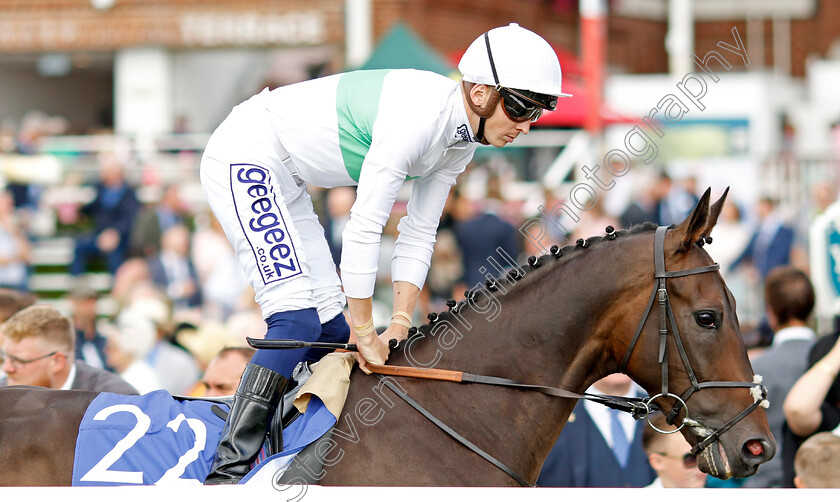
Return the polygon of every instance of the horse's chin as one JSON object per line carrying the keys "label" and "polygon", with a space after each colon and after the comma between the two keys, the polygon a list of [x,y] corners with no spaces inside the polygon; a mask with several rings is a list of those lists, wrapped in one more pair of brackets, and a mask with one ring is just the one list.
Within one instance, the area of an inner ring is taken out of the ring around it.
{"label": "horse's chin", "polygon": [[729,479],[733,477],[742,478],[752,476],[757,471],[758,465],[750,465],[744,462],[740,459],[740,455],[735,455],[734,460],[727,454],[723,445],[719,442],[713,442],[698,454],[698,467],[701,471],[720,479],[725,480]]}
{"label": "horse's chin", "polygon": [[701,471],[720,479],[728,479],[732,477],[732,471],[728,456],[722,446],[719,442],[713,442],[698,453],[698,466]]}

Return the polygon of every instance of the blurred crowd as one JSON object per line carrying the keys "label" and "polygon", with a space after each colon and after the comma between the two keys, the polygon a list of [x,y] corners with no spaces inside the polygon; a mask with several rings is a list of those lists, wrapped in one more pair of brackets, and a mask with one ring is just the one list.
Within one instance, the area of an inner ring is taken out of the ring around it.
{"label": "blurred crowd", "polygon": [[[140,394],[161,388],[178,395],[231,395],[252,352],[245,337],[261,338],[266,330],[252,291],[224,234],[210,212],[185,202],[183,184],[139,186],[128,180],[125,164],[115,154],[100,157],[92,200],[73,208],[63,235],[73,237],[72,259],[62,267],[71,285],[57,297],[42,298],[28,286],[39,268],[33,257],[38,238],[27,228],[33,212],[47,210],[38,186],[10,183],[0,194],[0,320],[3,323],[1,385],[27,384],[56,388],[78,388],[83,379],[91,389]],[[808,208],[784,208],[767,196],[748,206],[730,195],[708,250],[719,264],[737,303],[744,339],[757,372],[771,391],[770,422],[782,452],[745,486],[793,486],[800,465],[834,466],[834,486],[840,481],[840,458],[832,439],[819,440],[822,446],[808,445],[805,439],[840,425],[840,350],[836,333],[815,333],[812,313],[815,299],[808,275],[808,228],[813,218],[836,200],[837,188],[823,184]],[[443,213],[428,278],[413,324],[422,323],[428,313],[443,310],[447,299],[457,298],[503,269],[555,245],[603,234],[607,226],[626,228],[646,221],[666,225],[681,221],[693,209],[702,190],[693,178],[673,179],[655,168],[604,194],[586,211],[560,213],[551,210],[564,202],[561,191],[544,190],[536,197],[514,197],[511,171],[490,163],[470,165],[453,190]],[[593,449],[591,471],[551,453],[540,484],[562,486],[702,486],[714,484],[699,473],[681,435],[649,437],[627,416],[623,425],[610,425],[612,418],[579,405],[568,428],[590,426],[588,432],[562,435],[560,441],[592,437],[590,442],[565,447],[566,452]],[[311,192],[336,263],[341,255],[341,235],[356,196],[352,187]],[[390,258],[405,203],[398,201],[383,234],[378,281],[383,297],[375,296],[374,323],[383,327],[390,319]],[[597,384],[589,390],[627,396],[638,391],[630,380]],[[826,461],[798,460],[797,450],[828,456]],[[91,273],[107,274],[108,288],[96,288]],[[818,478],[799,475],[797,484],[819,486]],[[153,188],[154,197],[141,202],[139,189]],[[528,221],[543,221],[540,234],[531,232]],[[621,435],[622,454],[610,451]]]}

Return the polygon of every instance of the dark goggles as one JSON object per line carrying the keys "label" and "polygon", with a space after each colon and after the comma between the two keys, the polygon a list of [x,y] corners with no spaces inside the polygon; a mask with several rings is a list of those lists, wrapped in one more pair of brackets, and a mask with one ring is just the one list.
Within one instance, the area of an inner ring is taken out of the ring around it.
{"label": "dark goggles", "polygon": [[679,460],[681,459],[684,467],[687,469],[697,468],[697,456],[691,453],[687,453],[681,457],[677,456],[669,455],[665,453],[657,452],[658,454],[668,458]]}
{"label": "dark goggles", "polygon": [[502,87],[498,87],[498,91],[502,97],[503,108],[506,114],[512,121],[517,122],[536,121],[541,115],[544,109],[553,110],[556,105],[556,98],[552,96],[542,95],[526,91],[516,90]]}

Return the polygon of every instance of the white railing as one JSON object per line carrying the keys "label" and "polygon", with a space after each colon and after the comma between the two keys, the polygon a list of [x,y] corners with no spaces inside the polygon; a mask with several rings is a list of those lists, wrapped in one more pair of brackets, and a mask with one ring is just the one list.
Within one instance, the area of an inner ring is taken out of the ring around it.
{"label": "white railing", "polygon": [[821,184],[827,184],[832,194],[836,196],[840,187],[840,159],[830,157],[814,158],[797,158],[790,156],[780,156],[768,160],[762,167],[762,180],[761,194],[776,197],[781,207],[785,208],[789,212],[795,212],[810,206],[814,203],[814,192],[816,187]]}

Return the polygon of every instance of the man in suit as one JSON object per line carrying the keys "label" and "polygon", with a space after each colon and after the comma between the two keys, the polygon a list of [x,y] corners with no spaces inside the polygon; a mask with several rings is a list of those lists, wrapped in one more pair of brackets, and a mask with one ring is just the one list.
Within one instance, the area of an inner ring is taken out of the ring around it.
{"label": "man in suit", "polygon": [[87,390],[125,394],[137,394],[137,391],[116,374],[92,367],[80,361],[76,361],[74,348],[75,334],[71,321],[51,305],[33,305],[18,312],[1,326],[4,337],[2,347],[3,369],[8,376],[0,381],[0,387],[16,385],[28,385],[65,390]]}
{"label": "man in suit", "polygon": [[[808,325],[808,319],[814,307],[815,295],[811,282],[805,273],[791,266],[783,266],[771,270],[765,282],[765,300],[768,323],[774,332],[772,344],[768,349],[756,356],[751,363],[755,373],[763,376],[771,404],[767,411],[767,417],[772,433],[779,441],[782,437],[782,426],[785,419],[782,405],[788,393],[796,381],[807,369],[807,357],[815,339],[815,334]],[[772,460],[761,466],[757,473],[745,481],[744,487],[780,487],[782,483],[782,455],[776,455]]]}
{"label": "man in suit", "polygon": [[148,259],[148,268],[153,282],[165,290],[175,309],[180,310],[201,306],[202,299],[197,272],[190,256],[190,231],[185,225],[175,225],[163,232],[160,252]]}
{"label": "man in suit", "polygon": [[76,332],[75,347],[75,355],[76,361],[81,361],[96,368],[109,369],[106,364],[105,346],[106,340],[97,325],[98,316],[97,309],[100,293],[85,282],[79,282],[67,293],[71,306],[71,319]]}
{"label": "man in suit", "polygon": [[[635,421],[629,414],[612,410],[600,404],[584,400],[580,400],[558,440],[547,457],[537,482],[537,486],[576,487],[643,487],[648,485],[657,477],[651,466],[642,447],[642,432],[646,424],[644,420]],[[634,384],[625,374],[614,374],[597,381],[587,392],[637,398],[638,393]]]}
{"label": "man in suit", "polygon": [[92,202],[81,208],[81,212],[93,220],[93,234],[79,236],[76,241],[74,259],[69,268],[72,275],[79,275],[85,272],[89,260],[97,256],[104,256],[109,273],[115,273],[124,260],[128,249],[130,234],[134,220],[140,207],[135,191],[125,180],[122,166],[114,156],[107,156],[103,158],[100,174],[102,182],[96,186],[96,197]]}
{"label": "man in suit", "polygon": [[[510,259],[516,260],[520,250],[519,235],[515,227],[503,219],[497,214],[503,205],[500,189],[500,182],[497,176],[490,176],[487,183],[487,193],[485,199],[478,204],[470,200],[459,191],[455,191],[456,219],[453,230],[462,254],[463,271],[462,284],[468,289],[485,283],[485,275],[482,271],[488,264],[488,257],[495,257],[504,267]],[[503,251],[508,258],[499,256]]]}
{"label": "man in suit", "polygon": [[173,184],[164,188],[163,193],[159,202],[146,205],[139,212],[133,222],[130,237],[130,254],[147,257],[157,254],[161,248],[161,240],[164,232],[175,225],[184,224],[185,208],[180,195],[180,185]]}
{"label": "man in suit", "polygon": [[752,265],[759,273],[762,279],[766,279],[770,271],[775,267],[789,264],[794,240],[794,232],[792,228],[784,224],[776,209],[774,201],[769,198],[763,198],[758,202],[757,213],[760,221],[759,226],[741,255],[729,267],[733,269],[745,261],[750,261]]}

